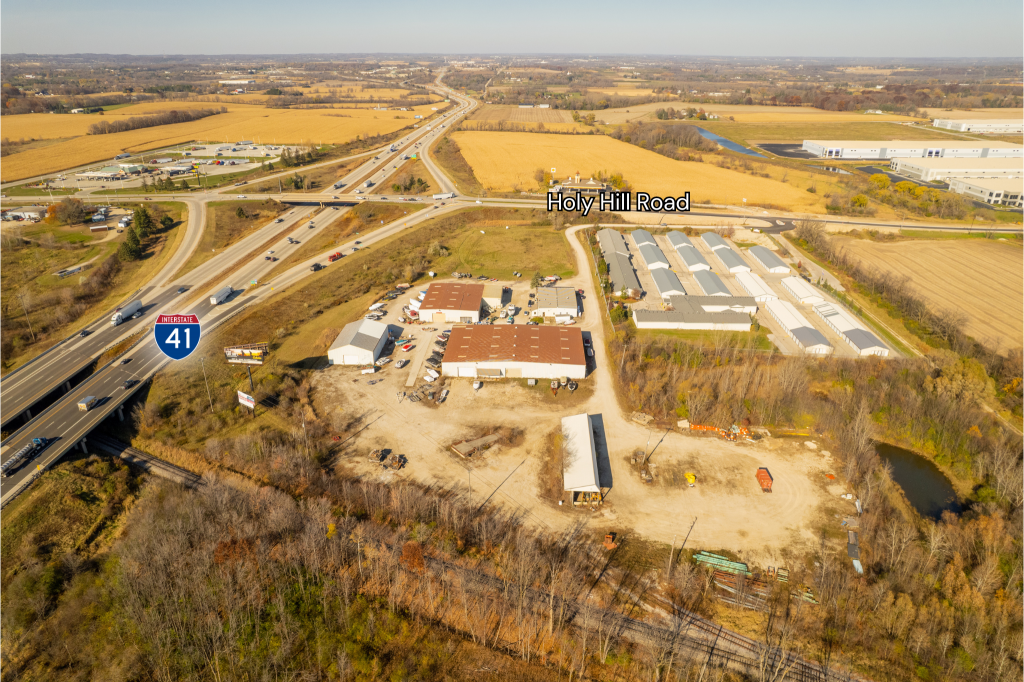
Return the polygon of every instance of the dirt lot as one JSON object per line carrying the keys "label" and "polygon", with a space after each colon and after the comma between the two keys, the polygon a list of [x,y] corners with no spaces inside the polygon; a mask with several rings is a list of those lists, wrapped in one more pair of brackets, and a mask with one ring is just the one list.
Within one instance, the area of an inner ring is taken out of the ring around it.
{"label": "dirt lot", "polygon": [[510,106],[484,105],[467,120],[494,121],[560,123],[572,123],[572,117],[568,111],[562,110],[531,108],[522,108]]}
{"label": "dirt lot", "polygon": [[843,242],[849,251],[864,261],[880,269],[908,275],[920,295],[932,306],[961,311],[968,317],[967,332],[980,341],[1004,349],[1020,347],[1024,326],[1021,314],[1021,303],[1024,297],[1021,275],[1024,259],[1020,245],[997,240],[969,239],[947,240],[920,240],[886,243],[850,239]]}
{"label": "dirt lot", "polygon": [[[587,291],[579,327],[593,339],[597,363],[576,393],[552,396],[545,380],[530,388],[521,381],[487,382],[476,392],[468,379],[447,379],[450,395],[443,405],[400,399],[399,394],[424,383],[416,361],[399,370],[393,362],[373,376],[359,374],[359,369],[334,366],[323,369],[314,380],[317,409],[335,423],[356,420],[365,427],[344,444],[337,466],[365,476],[399,477],[466,490],[472,469],[473,499],[481,503],[493,493],[492,502],[520,508],[533,523],[557,530],[588,516],[595,529],[639,534],[661,542],[681,541],[697,516],[687,548],[732,549],[751,562],[779,564],[783,548],[811,546],[828,507],[853,506],[835,496],[843,490],[826,488],[827,459],[797,442],[769,439],[737,445],[716,439],[648,429],[625,419],[619,410],[611,383],[600,311],[588,273],[561,282]],[[543,493],[551,484],[540,475],[549,463],[551,437],[562,417],[583,412],[599,416],[607,446],[598,448],[602,485],[611,488],[604,505],[594,512],[560,506]],[[466,461],[447,448],[457,441],[476,438],[498,427],[523,431],[521,438]],[[401,472],[384,472],[365,458],[373,448],[393,448],[409,460]],[[629,462],[630,454],[649,445],[656,479],[653,485],[643,484]],[[767,466],[775,478],[775,493],[763,494],[753,478],[758,466]],[[414,334],[417,343],[430,343],[435,333],[407,325],[405,335]],[[578,262],[585,262],[587,255],[574,236],[569,237]],[[695,472],[699,485],[691,489],[681,482],[684,471]],[[400,301],[395,301],[386,322],[396,323]],[[516,284],[513,301],[522,300],[524,283]]]}

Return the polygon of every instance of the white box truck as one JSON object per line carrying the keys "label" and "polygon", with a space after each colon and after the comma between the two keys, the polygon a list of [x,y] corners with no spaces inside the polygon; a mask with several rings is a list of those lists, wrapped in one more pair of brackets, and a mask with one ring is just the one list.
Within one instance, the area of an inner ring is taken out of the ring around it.
{"label": "white box truck", "polygon": [[226,299],[233,293],[233,289],[229,286],[223,288],[210,297],[210,305],[218,305]]}
{"label": "white box truck", "polygon": [[88,396],[78,402],[78,406],[79,410],[83,412],[88,412],[96,404],[97,400],[95,396]]}
{"label": "white box truck", "polygon": [[140,312],[142,308],[141,300],[136,300],[116,310],[111,319],[111,326],[117,326],[126,320],[131,318]]}

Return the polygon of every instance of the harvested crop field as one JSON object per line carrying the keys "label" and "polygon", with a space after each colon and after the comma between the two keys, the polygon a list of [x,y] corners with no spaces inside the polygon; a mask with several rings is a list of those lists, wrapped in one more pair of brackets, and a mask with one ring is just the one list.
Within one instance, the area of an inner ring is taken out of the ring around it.
{"label": "harvested crop field", "polygon": [[[889,121],[906,122],[917,120],[903,116],[888,114],[881,115],[828,111],[805,107],[782,107],[776,106],[694,103],[682,101],[673,101],[642,104],[632,107],[605,110],[595,112],[598,120],[610,124],[619,124],[637,120],[654,120],[654,113],[657,109],[670,108],[685,110],[690,108],[701,109],[710,114],[716,114],[722,119],[734,118],[736,122],[764,123],[769,122],[788,122],[797,123],[810,122],[833,123],[868,122],[885,122]],[[698,121],[701,125],[706,122]]]}
{"label": "harvested crop field", "polygon": [[931,118],[946,119],[1012,119],[1021,120],[1024,116],[1024,108],[991,108],[946,110],[939,108],[921,109],[923,114]]}
{"label": "harvested crop field", "polygon": [[491,121],[562,123],[573,123],[570,112],[563,110],[531,108],[522,108],[511,106],[485,105],[476,112],[470,116],[468,120]]}
{"label": "harvested crop field", "polygon": [[635,191],[644,191],[656,196],[680,196],[689,190],[693,202],[741,204],[745,198],[748,204],[766,204],[783,205],[802,210],[818,211],[822,202],[821,197],[788,184],[719,167],[710,163],[676,161],[650,151],[601,135],[545,135],[532,133],[478,132],[468,131],[453,134],[464,156],[485,188],[497,191],[513,191],[537,186],[534,176],[537,169],[556,168],[556,176],[563,177],[578,171],[585,176],[601,171],[607,174],[621,172]]}
{"label": "harvested crop field", "polygon": [[[349,142],[357,136],[390,133],[412,124],[414,115],[428,116],[434,112],[426,105],[407,111],[376,111],[366,108],[274,109],[249,105],[229,105],[226,112],[191,122],[159,126],[105,135],[86,135],[89,125],[101,120],[98,116],[30,114],[4,117],[4,136],[13,139],[34,139],[71,138],[48,146],[11,154],[3,159],[2,180],[7,182],[110,159],[122,151],[139,152],[194,140],[220,142],[250,139],[280,144],[305,142],[337,144]],[[116,117],[147,115],[176,109],[220,108],[221,104],[206,102],[145,103],[119,109],[104,116],[103,121]]]}
{"label": "harvested crop field", "polygon": [[1021,309],[1024,296],[1021,273],[1024,268],[1024,253],[1018,243],[978,239],[918,240],[889,243],[879,243],[865,240],[843,239],[846,249],[864,262],[881,270],[909,276],[913,285],[923,299],[934,308],[962,311],[968,317],[967,332],[979,341],[1003,350],[1021,346],[1024,329]]}

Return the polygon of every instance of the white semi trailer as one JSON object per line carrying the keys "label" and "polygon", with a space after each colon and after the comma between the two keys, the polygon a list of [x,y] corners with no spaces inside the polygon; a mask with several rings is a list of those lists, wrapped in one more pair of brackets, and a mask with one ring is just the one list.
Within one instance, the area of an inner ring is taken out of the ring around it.
{"label": "white semi trailer", "polygon": [[116,326],[138,314],[142,309],[142,304],[141,300],[136,300],[124,306],[116,311],[111,318],[111,325]]}
{"label": "white semi trailer", "polygon": [[228,286],[218,291],[210,297],[210,305],[218,305],[228,298],[233,292],[232,287]]}

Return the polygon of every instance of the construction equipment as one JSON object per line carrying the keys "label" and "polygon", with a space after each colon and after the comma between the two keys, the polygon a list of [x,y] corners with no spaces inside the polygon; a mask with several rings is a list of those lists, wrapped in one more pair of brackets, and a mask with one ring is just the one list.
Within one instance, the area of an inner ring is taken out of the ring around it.
{"label": "construction equipment", "polygon": [[695,475],[691,472],[686,472],[685,475],[686,480],[689,487],[695,487]]}
{"label": "construction equipment", "polygon": [[605,549],[609,550],[613,550],[618,547],[618,543],[615,542],[617,534],[613,532],[606,534],[604,540],[603,545]]}
{"label": "construction equipment", "polygon": [[766,467],[759,467],[756,473],[756,478],[761,488],[764,493],[772,493],[772,488],[773,478]]}

